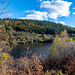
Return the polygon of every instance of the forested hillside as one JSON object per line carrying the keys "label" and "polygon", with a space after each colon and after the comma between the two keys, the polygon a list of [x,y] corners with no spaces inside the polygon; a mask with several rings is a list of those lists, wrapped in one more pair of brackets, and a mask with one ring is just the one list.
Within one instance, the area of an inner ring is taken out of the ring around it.
{"label": "forested hillside", "polygon": [[16,31],[23,31],[32,33],[33,32],[41,34],[45,33],[43,34],[55,34],[59,33],[65,29],[66,29],[68,33],[75,33],[75,28],[70,28],[72,27],[65,26],[61,24],[47,21],[42,21],[34,20],[30,20],[16,19],[3,19],[3,22],[5,22],[7,27],[7,30],[10,30],[8,29],[11,25],[11,28],[15,30]]}
{"label": "forested hillside", "polygon": [[40,40],[41,42],[45,40],[46,41],[53,38],[51,37],[61,33],[61,31],[67,30],[67,32],[71,35],[69,36],[74,36],[75,34],[75,28],[70,28],[72,27],[65,26],[61,24],[47,21],[42,21],[34,20],[30,20],[16,19],[12,19],[6,18],[8,19],[0,19],[0,38],[4,40],[6,40],[10,39],[15,41],[16,42],[15,40],[19,41],[23,42],[22,41],[26,42],[30,41],[28,42],[34,42],[35,40],[35,43],[38,39],[38,43]]}

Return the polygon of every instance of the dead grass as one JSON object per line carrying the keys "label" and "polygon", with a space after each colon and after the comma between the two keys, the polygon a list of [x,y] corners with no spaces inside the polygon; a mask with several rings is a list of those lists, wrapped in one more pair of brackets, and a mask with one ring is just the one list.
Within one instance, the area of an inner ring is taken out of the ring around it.
{"label": "dead grass", "polygon": [[[3,42],[0,46],[1,51],[0,54],[0,75],[75,75],[75,57],[70,57],[64,58],[66,57],[61,57],[61,63],[59,59],[55,59],[52,57],[48,57],[44,60],[40,60],[39,57],[36,56],[36,54],[33,55],[31,59],[29,59],[26,57],[25,57],[18,59],[14,59],[9,55],[3,52],[2,50],[7,49],[9,48],[9,52],[10,50],[9,45],[5,44],[7,45],[3,45],[6,43],[3,44]],[[63,59],[65,60],[62,60]]]}

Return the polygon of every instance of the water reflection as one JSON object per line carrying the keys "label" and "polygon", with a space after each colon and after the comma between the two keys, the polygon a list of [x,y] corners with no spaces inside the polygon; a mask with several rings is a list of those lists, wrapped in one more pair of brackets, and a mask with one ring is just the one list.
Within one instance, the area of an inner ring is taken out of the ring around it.
{"label": "water reflection", "polygon": [[32,43],[34,44],[30,44],[20,45],[14,46],[13,51],[12,49],[11,55],[15,57],[13,58],[18,58],[26,56],[29,58],[34,54],[37,53],[37,56],[40,56],[41,53],[41,58],[44,58],[44,56],[48,56],[50,52],[51,43]]}

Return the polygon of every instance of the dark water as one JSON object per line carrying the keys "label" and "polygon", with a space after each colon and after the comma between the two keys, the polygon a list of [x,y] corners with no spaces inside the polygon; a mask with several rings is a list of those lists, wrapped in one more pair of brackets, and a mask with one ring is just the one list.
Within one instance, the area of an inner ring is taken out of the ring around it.
{"label": "dark water", "polygon": [[15,57],[13,58],[18,58],[26,56],[29,58],[36,53],[37,53],[38,58],[39,57],[41,53],[41,58],[44,58],[49,55],[50,51],[50,46],[51,48],[52,43],[34,43],[32,44],[18,45],[14,46],[13,51],[12,49],[11,55]]}

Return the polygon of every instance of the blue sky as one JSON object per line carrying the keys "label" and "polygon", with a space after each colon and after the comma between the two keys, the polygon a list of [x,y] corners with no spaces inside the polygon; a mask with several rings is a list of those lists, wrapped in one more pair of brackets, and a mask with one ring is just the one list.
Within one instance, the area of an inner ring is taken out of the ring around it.
{"label": "blue sky", "polygon": [[6,14],[0,15],[0,18],[4,18],[8,17],[11,18],[26,19],[43,20],[50,21],[58,23],[63,23],[61,24],[67,25],[71,27],[75,27],[75,0],[13,0],[11,1],[9,7],[5,10],[11,10],[12,8],[12,11],[11,11]]}

